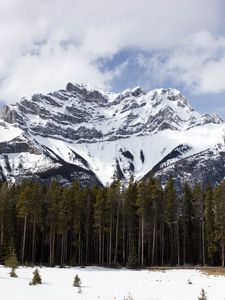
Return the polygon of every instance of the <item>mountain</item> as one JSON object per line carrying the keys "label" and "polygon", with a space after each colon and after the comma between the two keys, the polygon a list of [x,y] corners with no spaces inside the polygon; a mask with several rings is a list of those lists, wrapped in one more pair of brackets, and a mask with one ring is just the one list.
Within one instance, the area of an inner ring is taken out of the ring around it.
{"label": "mountain", "polygon": [[147,92],[143,91],[140,87],[126,90],[121,93],[111,93],[96,89],[89,85],[76,84],[68,83],[65,89],[44,95],[36,94],[29,98],[23,98],[16,104],[4,106],[0,112],[0,181],[19,182],[25,178],[49,183],[54,177],[64,184],[68,184],[74,180],[79,180],[83,186],[97,184],[107,185],[117,178],[127,182],[132,175],[136,180],[156,174],[164,183],[169,176],[175,177],[178,187],[186,180],[191,182],[202,181],[204,185],[208,182],[215,184],[225,178],[225,143],[224,138],[225,122],[216,114],[200,114],[192,108],[185,97],[177,89],[157,89]]}

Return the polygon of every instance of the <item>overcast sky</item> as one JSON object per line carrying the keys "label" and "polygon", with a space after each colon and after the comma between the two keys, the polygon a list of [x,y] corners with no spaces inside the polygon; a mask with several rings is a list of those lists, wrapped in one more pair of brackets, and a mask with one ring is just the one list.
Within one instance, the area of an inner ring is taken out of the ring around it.
{"label": "overcast sky", "polygon": [[22,97],[35,93],[44,93],[64,88],[67,82],[80,82],[89,83],[107,90],[120,91],[129,87],[141,86],[147,90],[160,87],[174,87],[180,90],[189,100],[194,107],[203,112],[212,112],[216,111],[225,118],[225,0],[219,0],[73,0],[9,0],[5,1],[0,0],[0,103],[14,103]]}

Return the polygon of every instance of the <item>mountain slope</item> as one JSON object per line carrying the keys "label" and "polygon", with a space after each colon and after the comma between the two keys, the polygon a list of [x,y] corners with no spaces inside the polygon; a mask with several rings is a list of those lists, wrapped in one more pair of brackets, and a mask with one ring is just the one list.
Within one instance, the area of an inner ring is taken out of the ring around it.
{"label": "mountain slope", "polygon": [[[107,93],[89,86],[68,83],[66,89],[45,95],[37,94],[29,98],[23,98],[14,105],[5,106],[0,113],[0,180],[17,181],[23,178],[32,178],[36,180],[50,181],[53,176],[65,184],[78,179],[84,184],[109,184],[113,179],[117,178],[128,181],[132,174],[137,181],[151,171],[159,175],[160,170],[164,170],[164,178],[178,171],[165,171],[165,163],[170,165],[182,160],[188,160],[192,156],[212,148],[219,144],[224,144],[223,135],[225,125],[219,115],[200,114],[192,108],[185,97],[178,91],[174,89],[157,89],[146,93],[140,88],[136,88],[119,93]],[[213,184],[222,179],[220,171],[217,177],[213,180]],[[182,169],[180,173],[179,182],[183,180]],[[204,157],[204,163],[207,164],[208,156]],[[199,169],[198,163],[192,168]],[[219,159],[215,155],[215,161]]]}

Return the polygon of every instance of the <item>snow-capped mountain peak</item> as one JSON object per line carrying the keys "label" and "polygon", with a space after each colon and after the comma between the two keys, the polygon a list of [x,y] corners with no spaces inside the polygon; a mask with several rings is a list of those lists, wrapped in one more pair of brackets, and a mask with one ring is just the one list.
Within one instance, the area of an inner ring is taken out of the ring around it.
{"label": "snow-capped mountain peak", "polygon": [[[108,185],[116,176],[127,181],[132,174],[137,179],[142,177],[147,173],[174,149],[180,145],[185,145],[184,158],[214,146],[215,144],[223,142],[222,133],[224,126],[222,119],[216,114],[211,115],[198,113],[191,106],[183,95],[177,89],[156,89],[146,92],[139,87],[126,90],[120,93],[105,92],[90,85],[68,83],[66,88],[46,95],[36,94],[29,98],[23,98],[16,104],[3,107],[0,113],[0,130],[1,138],[0,149],[7,149],[2,143],[9,142],[16,145],[21,142],[16,138],[26,132],[26,140],[29,147],[22,147],[20,153],[1,151],[0,158],[0,176],[5,179],[27,176],[33,172],[32,166],[29,170],[29,160],[33,160],[30,155],[36,155],[38,160],[46,163],[46,170],[55,169],[53,173],[57,175],[57,169],[61,170],[57,176],[66,180],[61,171],[69,168],[72,174],[70,180],[81,177],[85,180],[99,181]],[[38,148],[38,153],[30,153],[31,144]],[[40,166],[41,173],[36,176],[48,177]],[[27,160],[26,170],[22,167]],[[8,132],[11,138],[6,138]],[[38,171],[38,161],[35,171]]]}

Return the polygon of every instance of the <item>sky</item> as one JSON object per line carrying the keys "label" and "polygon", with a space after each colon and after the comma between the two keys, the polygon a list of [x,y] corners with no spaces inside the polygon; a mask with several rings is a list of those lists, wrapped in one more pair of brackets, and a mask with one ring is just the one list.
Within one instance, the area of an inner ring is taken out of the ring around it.
{"label": "sky", "polygon": [[106,90],[117,92],[130,88],[141,86],[146,90],[171,87],[179,89],[183,95],[187,97],[192,106],[201,112],[218,112],[225,120],[225,0],[90,0],[40,0],[36,1],[24,0],[1,0],[0,5],[0,105],[14,103],[24,96],[28,96],[34,93],[46,93],[65,88],[67,82],[89,83]]}

